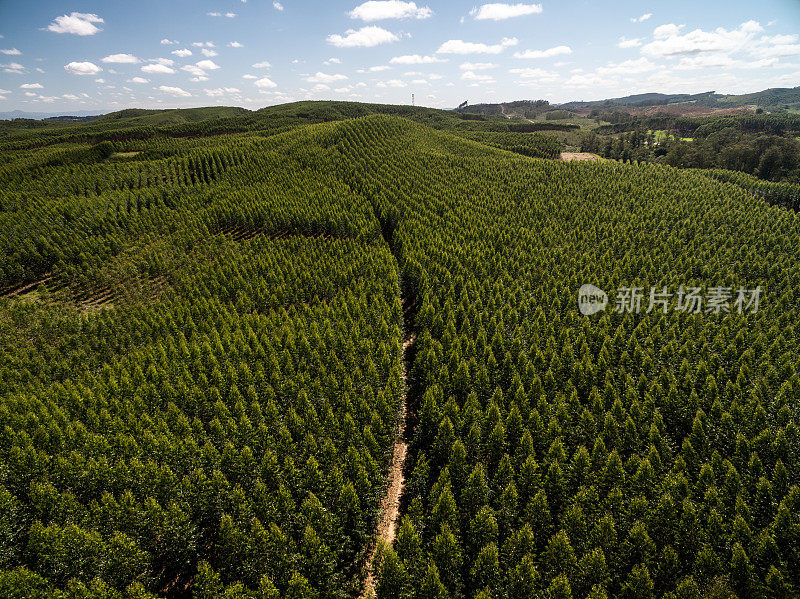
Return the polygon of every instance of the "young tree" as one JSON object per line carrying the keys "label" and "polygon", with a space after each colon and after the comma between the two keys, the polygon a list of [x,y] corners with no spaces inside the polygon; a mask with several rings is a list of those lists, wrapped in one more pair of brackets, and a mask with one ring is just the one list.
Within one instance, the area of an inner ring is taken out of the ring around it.
{"label": "young tree", "polygon": [[623,586],[621,596],[628,599],[651,599],[654,595],[654,584],[650,576],[648,568],[643,564],[636,564],[633,568]]}
{"label": "young tree", "polygon": [[409,580],[404,565],[399,558],[392,547],[387,545],[383,547],[380,568],[380,572],[376,588],[377,596],[383,599],[404,599],[408,596],[409,588]]}
{"label": "young tree", "polygon": [[435,564],[430,563],[416,595],[416,599],[450,599],[450,595],[445,586],[441,581],[439,573]]}

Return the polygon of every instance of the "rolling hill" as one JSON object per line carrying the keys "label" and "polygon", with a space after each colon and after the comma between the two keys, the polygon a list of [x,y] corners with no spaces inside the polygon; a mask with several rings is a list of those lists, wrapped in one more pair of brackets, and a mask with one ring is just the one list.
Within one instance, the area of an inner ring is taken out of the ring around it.
{"label": "rolling hill", "polygon": [[[97,122],[7,132],[0,140],[0,493],[0,596],[36,597],[346,599],[366,593],[370,573],[379,599],[581,597],[795,596],[800,586],[800,324],[800,221],[796,212],[767,203],[747,178],[650,164],[545,160],[553,139],[510,131],[506,117],[481,121],[431,109],[307,102],[192,121],[211,111],[126,112]],[[578,291],[588,283],[607,294],[607,308],[589,316],[578,311]],[[392,489],[399,485],[398,518],[383,545],[375,543]]]}

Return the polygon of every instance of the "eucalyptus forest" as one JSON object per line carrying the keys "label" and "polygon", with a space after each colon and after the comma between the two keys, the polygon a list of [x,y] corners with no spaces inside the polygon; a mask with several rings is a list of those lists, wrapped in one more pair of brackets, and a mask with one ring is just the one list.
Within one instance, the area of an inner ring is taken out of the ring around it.
{"label": "eucalyptus forest", "polygon": [[[757,169],[679,168],[653,160],[558,161],[563,142],[541,129],[432,109],[308,101],[254,112],[214,108],[166,112],[129,110],[84,123],[2,122],[0,137],[0,596],[26,598],[438,599],[796,597],[800,591],[800,224],[795,181],[757,178]],[[763,289],[758,310],[619,310],[615,289],[650,288]],[[591,316],[578,311],[578,289],[587,282],[609,293],[609,307]],[[376,534],[387,517],[390,536]]]}

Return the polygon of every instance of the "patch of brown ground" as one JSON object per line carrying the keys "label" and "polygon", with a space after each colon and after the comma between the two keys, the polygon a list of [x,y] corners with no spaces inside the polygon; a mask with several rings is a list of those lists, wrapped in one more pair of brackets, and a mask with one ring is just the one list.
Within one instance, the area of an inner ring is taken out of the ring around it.
{"label": "patch of brown ground", "polygon": [[563,161],[595,161],[599,159],[595,154],[578,152],[562,152],[560,155],[560,159]]}

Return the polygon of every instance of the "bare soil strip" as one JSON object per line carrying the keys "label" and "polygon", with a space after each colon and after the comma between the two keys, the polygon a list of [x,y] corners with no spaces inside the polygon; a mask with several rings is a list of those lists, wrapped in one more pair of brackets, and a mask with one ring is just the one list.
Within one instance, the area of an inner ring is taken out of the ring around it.
{"label": "bare soil strip", "polygon": [[594,154],[579,152],[562,152],[560,155],[560,159],[563,161],[597,161],[599,157]]}
{"label": "bare soil strip", "polygon": [[374,569],[374,561],[381,541],[388,545],[392,545],[396,536],[401,500],[404,488],[404,469],[408,446],[405,435],[406,431],[408,377],[405,359],[416,338],[413,333],[403,342],[403,372],[404,386],[398,418],[398,425],[395,437],[392,459],[388,475],[386,491],[381,504],[376,534],[365,565],[366,576],[359,598],[364,599],[375,596],[375,589],[377,578]]}
{"label": "bare soil strip", "polygon": [[4,289],[0,289],[0,297],[13,297],[34,291],[37,287],[51,279],[52,275],[49,273],[43,277],[35,281],[27,283],[23,283],[18,285],[9,287]]}
{"label": "bare soil strip", "polygon": [[311,232],[295,232],[284,230],[273,232],[271,233],[263,229],[252,229],[244,227],[235,227],[231,226],[222,230],[221,234],[229,236],[234,241],[247,241],[261,235],[265,235],[273,239],[281,239],[292,236],[300,236],[308,238],[321,238],[325,240],[331,239],[333,236],[327,233]]}

